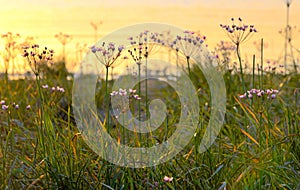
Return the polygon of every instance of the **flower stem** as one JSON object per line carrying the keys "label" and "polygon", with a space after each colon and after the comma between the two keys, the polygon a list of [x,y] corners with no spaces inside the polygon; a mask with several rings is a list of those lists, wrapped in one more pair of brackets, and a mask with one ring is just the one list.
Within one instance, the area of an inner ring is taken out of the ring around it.
{"label": "flower stem", "polygon": [[[141,77],[141,67],[139,63],[138,66],[138,94],[140,98],[141,96],[141,85],[140,81]],[[138,100],[138,120],[139,126],[140,128],[141,113],[141,102],[142,101]],[[141,133],[139,133],[139,134],[140,144],[141,142]]]}
{"label": "flower stem", "polygon": [[243,91],[246,91],[245,83],[244,78],[243,69],[242,62],[240,54],[240,44],[238,43],[236,43],[236,47],[237,47],[236,51],[239,62],[240,67],[241,79],[242,84],[243,88]]}
{"label": "flower stem", "polygon": [[263,37],[261,40],[261,81],[260,88],[263,89]]}
{"label": "flower stem", "polygon": [[[147,126],[149,130],[151,125],[149,115],[148,98],[148,81],[147,64],[148,60],[146,56],[145,65],[145,97],[146,113],[146,120],[148,120],[150,121],[146,123],[148,124]],[[146,134],[147,142],[147,146],[149,145],[148,142],[149,137],[149,133]]]}
{"label": "flower stem", "polygon": [[109,68],[110,67],[106,66],[106,72],[105,87],[105,92],[106,92],[105,96],[105,100],[107,104],[106,111],[106,117],[107,115],[106,122],[106,128],[109,134],[110,129],[109,126],[109,117],[110,119],[109,107],[110,103],[108,93],[108,72]]}
{"label": "flower stem", "polygon": [[41,88],[39,74],[37,73],[34,75],[36,76],[36,80],[37,88],[40,100],[40,128],[41,141],[43,149],[44,157],[47,155],[45,155],[46,153],[44,141],[44,128],[43,124],[44,116],[44,112],[43,114],[44,110],[43,106],[44,100],[43,95],[41,91]]}
{"label": "flower stem", "polygon": [[188,56],[186,56],[186,57],[188,68],[189,77],[191,77],[190,64],[189,59],[190,61],[190,57]]}

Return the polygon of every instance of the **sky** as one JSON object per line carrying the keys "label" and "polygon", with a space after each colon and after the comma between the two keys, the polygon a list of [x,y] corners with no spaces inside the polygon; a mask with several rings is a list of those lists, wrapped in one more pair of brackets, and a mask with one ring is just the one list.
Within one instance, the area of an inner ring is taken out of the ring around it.
{"label": "sky", "polygon": [[[72,67],[74,61],[74,50],[77,44],[86,44],[90,45],[95,42],[94,35],[94,31],[90,24],[91,21],[95,22],[102,21],[103,23],[100,27],[98,33],[99,38],[104,35],[119,28],[137,23],[150,22],[159,22],[173,25],[185,29],[199,31],[207,37],[207,43],[212,50],[218,42],[222,40],[229,40],[224,32],[219,26],[221,23],[226,24],[230,24],[230,17],[241,17],[246,24],[254,24],[259,32],[250,39],[245,46],[244,56],[251,56],[257,52],[257,48],[253,44],[263,38],[267,47],[265,51],[265,57],[275,58],[279,57],[282,53],[284,45],[284,38],[277,32],[285,27],[286,3],[287,0],[180,0],[153,0],[149,1],[135,0],[59,0],[0,0],[0,34],[4,34],[8,32],[19,33],[22,37],[33,36],[39,44],[52,47],[60,52],[61,47],[54,35],[60,32],[72,35],[72,41],[66,46],[69,60],[69,67]],[[292,0],[290,12],[290,26],[298,25],[298,30],[300,27],[300,0]],[[294,45],[300,48],[300,35],[295,35]],[[0,46],[3,44],[0,38]],[[0,58],[0,65],[3,63]]]}

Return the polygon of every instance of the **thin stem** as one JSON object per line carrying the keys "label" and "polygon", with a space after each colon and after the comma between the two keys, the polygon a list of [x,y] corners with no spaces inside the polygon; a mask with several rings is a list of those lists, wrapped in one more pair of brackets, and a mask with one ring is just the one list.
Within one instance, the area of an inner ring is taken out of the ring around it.
{"label": "thin stem", "polygon": [[[255,55],[253,55],[253,61],[252,76],[252,88],[255,88]],[[251,105],[252,107],[253,100],[252,98],[251,101]]]}
{"label": "thin stem", "polygon": [[145,65],[145,96],[146,110],[146,117],[148,120],[148,85],[147,78],[148,77],[147,73],[148,75],[147,70],[147,64],[148,60],[146,56]]}
{"label": "thin stem", "polygon": [[65,44],[63,44],[63,61],[65,61]]}
{"label": "thin stem", "polygon": [[178,58],[179,54],[178,56],[178,52],[176,49],[176,73],[178,78],[179,76],[179,66],[178,62],[179,62]]}
{"label": "thin stem", "polygon": [[[148,75],[147,70],[147,64],[148,60],[146,56],[145,60],[146,58],[145,63],[145,96],[146,112],[146,120],[150,119],[147,117],[149,116],[148,111],[149,111],[148,108],[148,81],[147,77],[148,77],[147,73]],[[146,134],[147,140],[147,147],[148,145],[149,133]],[[147,127],[149,127],[148,125]]]}
{"label": "thin stem", "polygon": [[244,93],[246,90],[244,78],[243,69],[242,62],[240,54],[240,44],[238,43],[236,43],[236,47],[237,47],[236,51],[239,62],[240,67],[241,79],[242,84],[243,88]]}
{"label": "thin stem", "polygon": [[[138,66],[138,94],[140,98],[141,96],[141,85],[140,81],[141,77],[141,63],[139,63]],[[141,113],[141,102],[142,101],[138,100],[138,120],[139,126],[140,128]],[[141,133],[139,133],[139,138],[141,143]]]}
{"label": "thin stem", "polygon": [[44,157],[46,156],[45,153],[46,153],[44,141],[44,135],[43,128],[44,130],[43,121],[44,117],[43,110],[44,112],[43,105],[44,100],[41,90],[40,85],[40,81],[39,74],[36,73],[36,78],[37,88],[40,100],[40,108],[41,112],[40,113],[40,129],[41,141],[43,148]]}
{"label": "thin stem", "polygon": [[105,93],[105,98],[107,105],[106,116],[107,114],[106,123],[106,127],[109,134],[110,129],[109,124],[110,115],[109,111],[109,107],[110,103],[108,93],[108,74],[109,68],[107,65],[106,70],[106,77],[105,82],[106,80],[105,85],[105,89],[106,95]]}
{"label": "thin stem", "polygon": [[261,40],[261,86],[260,84],[262,90],[263,88],[263,37]]}
{"label": "thin stem", "polygon": [[255,55],[253,55],[253,62],[252,75],[252,88],[255,88]]}
{"label": "thin stem", "polygon": [[189,59],[190,61],[190,57],[188,56],[186,56],[187,63],[188,65],[188,69],[189,77],[191,77],[190,64]]}
{"label": "thin stem", "polygon": [[291,56],[293,63],[294,68],[294,72],[297,73],[297,65],[296,61],[294,57],[293,49],[291,41],[289,41],[290,48]]}
{"label": "thin stem", "polygon": [[285,71],[285,75],[287,72],[287,50],[288,46],[289,30],[289,14],[290,2],[287,2],[286,6],[287,4],[286,20],[285,36],[285,44],[284,53],[285,51],[284,55],[284,59]]}
{"label": "thin stem", "polygon": [[[123,125],[125,126],[122,127],[123,133],[123,142],[122,140],[123,146],[125,146],[126,142],[125,136],[126,138],[125,124],[125,115],[126,114],[122,113]],[[126,161],[125,148],[122,150],[124,150],[123,153],[124,165],[126,165]]]}

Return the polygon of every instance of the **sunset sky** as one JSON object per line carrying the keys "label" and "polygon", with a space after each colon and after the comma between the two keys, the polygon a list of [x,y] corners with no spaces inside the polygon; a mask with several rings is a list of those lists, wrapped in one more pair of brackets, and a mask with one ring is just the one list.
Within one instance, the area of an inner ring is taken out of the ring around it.
{"label": "sunset sky", "polygon": [[[43,46],[47,46],[52,47],[60,52],[61,46],[53,36],[60,32],[66,33],[72,35],[73,39],[67,46],[68,58],[71,60],[74,54],[74,50],[77,43],[82,44],[86,43],[90,45],[94,43],[94,31],[90,24],[91,21],[104,21],[99,30],[99,38],[104,35],[119,28],[137,23],[148,22],[160,22],[173,25],[185,29],[198,31],[207,36],[209,48],[213,49],[218,42],[222,40],[229,40],[224,32],[219,26],[220,23],[226,24],[230,24],[230,17],[241,17],[246,24],[254,24],[259,32],[252,37],[245,45],[247,48],[242,53],[247,56],[251,56],[258,51],[253,44],[255,40],[258,42],[262,37],[268,46],[265,50],[265,57],[277,59],[283,51],[284,43],[284,38],[277,32],[285,27],[286,9],[285,0],[175,0],[154,0],[150,1],[134,0],[116,0],[112,1],[106,0],[27,0],[0,0],[0,34],[4,34],[8,32],[18,33],[23,37],[30,36],[34,36],[37,42]],[[293,26],[297,25],[297,30],[300,30],[300,0],[293,0],[291,5],[290,14],[290,25]],[[300,49],[300,32],[297,32],[293,44]],[[0,38],[1,46],[3,46],[2,40]],[[0,65],[2,61],[0,58]]]}

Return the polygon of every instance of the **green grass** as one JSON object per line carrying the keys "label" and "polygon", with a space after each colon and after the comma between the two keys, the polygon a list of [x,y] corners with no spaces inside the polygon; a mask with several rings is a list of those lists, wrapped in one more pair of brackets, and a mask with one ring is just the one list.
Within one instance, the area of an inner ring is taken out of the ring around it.
{"label": "green grass", "polygon": [[[205,79],[199,69],[192,68],[191,77],[198,91],[201,108],[199,126],[197,134],[184,150],[168,162],[152,167],[135,169],[116,166],[104,160],[92,151],[85,143],[73,120],[71,103],[72,81],[61,79],[41,79],[40,84],[47,84],[51,87],[59,85],[65,89],[64,93],[52,93],[48,90],[41,88],[41,95],[38,91],[36,81],[28,79],[11,81],[6,85],[4,80],[0,80],[0,99],[4,99],[9,105],[9,109],[0,113],[0,128],[1,132],[0,145],[0,189],[165,189],[225,189],[279,189],[300,189],[300,150],[299,146],[300,140],[300,116],[299,91],[295,90],[299,88],[300,74],[291,74],[286,76],[274,74],[266,74],[262,81],[256,80],[257,86],[262,82],[265,88],[281,89],[278,97],[272,101],[253,99],[252,101],[238,98],[238,94],[242,94],[239,76],[225,72],[224,77],[227,88],[227,110],[223,127],[214,144],[204,153],[200,154],[196,151],[209,119],[209,105],[210,93]],[[143,142],[149,146],[167,139],[174,130],[174,126],[179,116],[178,105],[178,98],[172,88],[168,87],[161,91],[152,94],[152,98],[161,96],[170,98],[165,100],[168,106],[168,122],[164,122],[160,128],[152,133],[150,137],[142,135]],[[120,124],[111,129],[110,134],[117,139],[122,132]],[[132,132],[126,131],[132,141],[127,142],[133,146],[140,137]],[[102,85],[95,96],[100,103],[104,98],[104,86]],[[244,75],[245,85],[249,87],[253,80],[252,75]],[[174,177],[173,181],[169,182],[163,181],[164,176]],[[21,107],[17,110],[12,107],[13,101]],[[31,105],[31,110],[26,110],[26,105]],[[138,113],[133,109],[137,106],[132,106],[132,111]]]}

